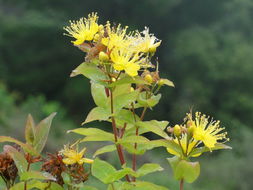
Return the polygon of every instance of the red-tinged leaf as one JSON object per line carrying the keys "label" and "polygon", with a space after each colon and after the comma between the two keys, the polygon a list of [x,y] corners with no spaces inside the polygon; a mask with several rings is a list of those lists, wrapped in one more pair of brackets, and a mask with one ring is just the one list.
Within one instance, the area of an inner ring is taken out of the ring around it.
{"label": "red-tinged leaf", "polygon": [[3,142],[9,142],[14,143],[21,146],[24,151],[31,154],[32,155],[36,156],[40,154],[31,146],[32,145],[26,144],[14,138],[6,136],[0,136],[0,143]]}
{"label": "red-tinged leaf", "polygon": [[53,118],[55,117],[56,113],[52,113],[52,114],[43,120],[38,124],[36,128],[36,132],[35,134],[36,138],[33,145],[37,151],[38,152],[40,153],[43,149],[46,143],[48,136],[52,121]]}
{"label": "red-tinged leaf", "polygon": [[31,145],[32,145],[36,137],[35,136],[35,126],[33,118],[31,114],[29,114],[27,118],[25,130],[25,136],[26,142],[30,144]]}
{"label": "red-tinged leaf", "polygon": [[13,147],[9,145],[5,145],[4,147],[4,151],[8,153],[11,156],[15,163],[18,169],[19,175],[23,174],[22,173],[27,171],[28,165],[27,161],[24,156],[23,154]]}

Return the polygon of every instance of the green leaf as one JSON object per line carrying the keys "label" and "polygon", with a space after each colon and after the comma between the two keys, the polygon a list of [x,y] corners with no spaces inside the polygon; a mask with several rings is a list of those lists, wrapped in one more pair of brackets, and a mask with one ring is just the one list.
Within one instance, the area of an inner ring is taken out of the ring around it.
{"label": "green leaf", "polygon": [[104,131],[100,129],[94,128],[78,128],[73,130],[67,131],[69,132],[73,132],[81,135],[88,136],[81,141],[110,141],[114,142],[114,135],[111,133]]}
{"label": "green leaf", "polygon": [[27,171],[28,165],[27,161],[24,156],[23,154],[13,147],[9,145],[5,145],[4,147],[4,151],[5,151],[11,156],[15,163],[18,169],[19,175],[23,174],[22,173]]}
{"label": "green leaf", "polygon": [[153,95],[149,98],[147,100],[146,93],[147,92],[141,92],[139,95],[137,101],[138,99],[138,103],[144,107],[148,107],[152,108],[153,107],[157,104],[158,104],[160,99],[161,99],[161,94]]}
{"label": "green leaf", "polygon": [[138,136],[135,135],[131,136],[123,137],[122,139],[118,139],[118,144],[131,143],[145,143],[149,142],[149,139],[146,138],[142,136]]}
{"label": "green leaf", "polygon": [[115,86],[115,88],[113,90],[113,94],[115,97],[123,94],[127,94],[131,92],[131,83],[126,83],[128,84],[123,84]]}
{"label": "green leaf", "polygon": [[38,124],[36,128],[36,133],[35,133],[36,138],[34,142],[34,148],[40,153],[43,149],[46,143],[48,136],[52,121],[56,114],[55,112],[43,120]]}
{"label": "green leaf", "polygon": [[149,182],[143,181],[136,181],[138,182],[134,182],[135,186],[136,187],[131,188],[131,190],[168,190],[168,188],[154,184]]}
{"label": "green leaf", "polygon": [[109,145],[105,146],[99,149],[94,153],[93,157],[95,157],[101,154],[102,154],[115,151],[116,150],[116,146],[114,145]]}
{"label": "green leaf", "polygon": [[35,134],[35,126],[33,118],[31,114],[29,114],[27,118],[27,120],[25,130],[25,136],[26,142],[30,144],[31,145],[32,145],[36,137]]}
{"label": "green leaf", "polygon": [[167,79],[162,79],[164,84],[171,87],[175,87],[174,83],[171,81]]}
{"label": "green leaf", "polygon": [[[61,187],[58,183],[52,182],[47,182],[51,184],[50,185],[48,189],[49,190],[64,190],[63,187]],[[87,188],[87,190],[88,190],[88,189]]]}
{"label": "green leaf", "polygon": [[89,113],[86,119],[82,124],[83,125],[90,122],[98,120],[100,121],[104,121],[108,120],[108,119],[110,116],[111,115],[110,112],[109,112],[105,109],[101,107],[96,107],[92,109]]}
{"label": "green leaf", "polygon": [[180,146],[171,139],[158,139],[160,140],[155,140],[150,142],[151,146],[153,143],[153,147],[158,147],[162,146],[167,148],[172,149],[180,155],[182,154],[182,150],[181,150]]}
{"label": "green leaf", "polygon": [[96,105],[99,107],[106,108],[107,106],[107,101],[108,97],[107,97],[105,92],[105,88],[104,86],[94,82],[91,82],[91,90],[92,96]]}
{"label": "green leaf", "polygon": [[[135,118],[134,117],[132,112],[128,110],[127,110],[124,109],[120,110],[118,114],[115,115],[115,119],[117,127],[121,127],[122,128],[126,122],[128,127],[131,125],[135,125],[135,120],[136,118],[136,121],[139,121],[140,119],[138,115],[135,115]],[[135,134],[136,127],[135,129],[135,127],[132,129],[133,131],[134,132],[130,134]]]}
{"label": "green leaf", "polygon": [[137,170],[137,173],[139,177],[149,174],[150,173],[152,173],[158,171],[162,171],[163,169],[159,164],[151,163],[147,163],[143,165]]}
{"label": "green leaf", "polygon": [[48,180],[52,180],[54,181],[56,180],[55,177],[54,177],[50,174],[46,172],[41,173],[43,172],[33,171],[26,171],[28,172],[23,172],[20,176],[20,180],[22,181],[26,181],[32,179]]}
{"label": "green leaf", "polygon": [[136,171],[135,173],[132,169],[133,168],[123,168],[123,169],[116,171],[110,175],[105,179],[106,183],[107,184],[112,183],[119,180],[125,176],[129,174],[131,174],[133,176],[137,177]]}
{"label": "green leaf", "polygon": [[189,162],[185,160],[181,160],[177,165],[175,169],[175,171],[174,175],[175,179],[179,180],[184,179],[186,182],[191,183],[195,181],[198,177],[200,173],[200,166],[199,162]]}
{"label": "green leaf", "polygon": [[167,158],[167,159],[173,171],[174,174],[177,167],[178,163],[182,160],[177,156],[173,156],[175,157]]}
{"label": "green leaf", "polygon": [[84,185],[78,190],[99,190],[97,188],[90,186]]}
{"label": "green leaf", "polygon": [[232,149],[232,147],[226,145],[221,143],[216,143],[214,148],[209,149],[209,148],[206,147],[196,148],[191,152],[190,156],[201,153],[208,152],[215,150],[224,149]]}
{"label": "green leaf", "polygon": [[23,190],[24,188],[24,182],[21,182],[17,183],[13,186],[9,189],[11,190]]}
{"label": "green leaf", "polygon": [[142,77],[138,76],[134,77],[134,78],[127,75],[124,76],[120,79],[115,82],[110,84],[109,87],[113,87],[124,84],[144,84],[142,85],[147,84],[147,85],[150,84],[146,82]]}
{"label": "green leaf", "polygon": [[31,145],[22,143],[22,142],[14,138],[6,136],[0,136],[0,143],[3,142],[11,142],[21,146],[24,151],[31,154],[32,155],[36,156],[40,155],[38,153]]}
{"label": "green leaf", "polygon": [[93,176],[97,178],[101,181],[106,184],[108,184],[107,178],[111,176],[110,175],[114,174],[116,171],[116,170],[112,165],[107,162],[101,160],[97,158],[96,158],[93,163],[91,168],[91,172]]}
{"label": "green leaf", "polygon": [[135,101],[136,101],[137,97],[138,97],[139,91],[137,90],[134,91],[126,94],[123,94],[116,96],[113,97],[114,103],[113,101],[114,105],[114,114],[116,114],[124,107],[130,104]]}
{"label": "green leaf", "polygon": [[150,132],[150,131],[164,138],[169,138],[169,137],[165,131],[164,133],[164,131],[167,126],[169,122],[165,121],[160,121],[153,120],[149,121],[145,121],[145,122],[140,121],[135,124],[141,128],[143,128],[143,130],[141,130],[141,134],[146,132]]}
{"label": "green leaf", "polygon": [[108,78],[95,64],[89,63],[83,62],[85,63],[80,64],[77,68],[73,70],[70,76],[71,77],[73,77],[80,74],[84,75],[86,77],[91,80],[99,83],[103,85],[107,85],[106,84],[104,81],[104,80],[108,80]]}

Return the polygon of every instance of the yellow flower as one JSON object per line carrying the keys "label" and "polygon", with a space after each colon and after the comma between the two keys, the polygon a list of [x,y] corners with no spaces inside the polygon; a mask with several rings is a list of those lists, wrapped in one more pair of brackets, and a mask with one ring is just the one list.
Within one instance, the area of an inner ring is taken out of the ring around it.
{"label": "yellow flower", "polygon": [[70,21],[70,26],[64,27],[64,31],[65,30],[69,33],[65,35],[67,35],[76,39],[75,41],[72,41],[74,45],[79,45],[83,43],[85,41],[89,41],[93,40],[94,36],[99,30],[99,26],[97,23],[98,17],[96,13],[93,13],[88,15],[88,19],[84,18],[82,18],[78,21]]}
{"label": "yellow flower", "polygon": [[109,37],[105,37],[101,39],[103,40],[101,41],[103,45],[107,46],[108,49],[111,50],[114,48],[127,48],[129,47],[131,43],[130,36],[126,34],[127,28],[129,27],[125,26],[126,27],[122,28],[121,25],[120,23],[116,28],[111,28],[109,22],[107,22],[106,27],[106,32],[108,36]]}
{"label": "yellow flower", "polygon": [[127,51],[127,49],[113,49],[113,50],[110,55],[111,59],[112,60],[114,64],[113,65],[114,69],[118,71],[123,71],[123,70],[129,75],[133,77],[137,75],[138,75],[138,70],[140,70],[142,62],[143,62],[142,56],[143,55],[137,52],[132,53],[134,52]]}
{"label": "yellow flower", "polygon": [[[161,40],[158,40],[154,35],[149,33],[149,28],[145,27],[145,30],[140,33],[137,32],[136,37],[136,41],[135,47],[138,51],[146,53],[151,52],[151,53],[155,52],[157,47],[160,46],[161,42]],[[144,36],[140,35],[143,34]]]}
{"label": "yellow flower", "polygon": [[222,128],[219,126],[220,122],[221,121],[215,121],[211,120],[209,123],[208,119],[210,118],[205,115],[200,113],[201,112],[196,112],[195,115],[195,120],[192,119],[192,115],[190,114],[188,114],[188,118],[191,122],[192,120],[193,130],[193,137],[195,140],[202,141],[206,147],[210,148],[208,149],[214,148],[216,143],[220,140],[228,141],[230,139],[226,138],[227,132],[221,132],[226,128]]}
{"label": "yellow flower", "polygon": [[[197,144],[197,142],[192,139],[190,141],[188,144],[188,149],[187,146],[187,134],[183,134],[179,139],[179,141],[177,137],[176,139],[175,137],[174,142],[180,146],[182,146],[184,156],[185,155],[189,155],[195,147]],[[171,154],[175,155],[179,157],[181,157],[181,153],[180,155],[178,152],[171,148],[167,148],[167,151]],[[201,153],[197,153],[197,154],[190,155],[193,157],[197,157],[201,155]]]}
{"label": "yellow flower", "polygon": [[59,152],[64,156],[63,161],[63,163],[67,165],[77,164],[82,165],[84,163],[89,163],[89,164],[93,163],[93,160],[86,158],[83,157],[84,154],[86,150],[86,148],[83,148],[79,153],[78,151],[73,149],[72,147],[64,146],[64,149],[61,151]]}

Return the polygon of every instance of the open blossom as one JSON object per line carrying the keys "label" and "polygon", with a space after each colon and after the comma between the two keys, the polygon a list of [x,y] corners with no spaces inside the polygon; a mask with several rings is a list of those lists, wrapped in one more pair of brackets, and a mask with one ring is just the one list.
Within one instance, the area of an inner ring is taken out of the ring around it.
{"label": "open blossom", "polygon": [[138,75],[138,70],[140,70],[142,62],[143,62],[142,54],[141,54],[137,52],[132,53],[134,52],[127,51],[127,49],[114,49],[111,53],[110,55],[111,59],[113,62],[113,66],[115,70],[119,71],[123,71],[123,70],[129,75],[133,77],[134,76]]}
{"label": "open blossom", "polygon": [[67,35],[76,39],[75,41],[72,41],[74,45],[79,45],[83,43],[85,41],[92,41],[95,35],[99,30],[99,26],[97,22],[98,21],[98,17],[96,13],[93,13],[88,15],[88,18],[80,18],[80,20],[78,21],[70,21],[70,26],[64,27],[64,31],[65,30],[69,33],[65,35]]}
{"label": "open blossom", "polygon": [[215,144],[219,142],[218,141],[227,141],[230,139],[226,138],[227,132],[222,132],[225,128],[219,127],[220,121],[216,121],[210,120],[212,121],[207,120],[210,118],[205,115],[200,113],[201,112],[196,112],[195,115],[195,119],[193,119],[191,114],[188,114],[188,119],[192,122],[193,128],[193,137],[195,140],[202,141],[206,147],[210,148],[210,149],[215,147]]}
{"label": "open blossom", "polygon": [[[187,143],[187,134],[183,134],[182,137],[178,138],[174,138],[173,141],[181,147],[184,155],[188,156],[190,152],[191,153],[197,144],[197,142],[195,140],[191,139],[190,142]],[[172,148],[167,148],[167,151],[171,154],[175,155],[179,157],[182,155],[180,154]],[[201,153],[197,153],[190,156],[194,157],[197,157],[201,155]]]}
{"label": "open blossom", "polygon": [[85,152],[86,152],[86,148],[84,148],[79,152],[71,147],[69,147],[65,145],[63,150],[59,152],[64,156],[64,157],[62,161],[63,161],[64,164],[69,165],[76,164],[76,163],[80,165],[84,163],[89,163],[89,164],[93,163],[93,160],[86,158],[83,157]]}
{"label": "open blossom", "polygon": [[160,46],[161,42],[161,40],[158,40],[154,35],[149,33],[149,28],[145,27],[145,30],[140,33],[137,32],[136,37],[136,43],[135,47],[138,51],[146,53],[151,52],[155,52],[157,47]]}
{"label": "open blossom", "polygon": [[114,48],[126,48],[130,47],[131,41],[130,39],[130,35],[127,35],[127,30],[128,26],[122,27],[120,23],[117,27],[111,27],[110,23],[108,22],[107,21],[106,28],[107,37],[102,38],[102,41],[101,41],[103,45],[107,46],[108,49],[111,50]]}

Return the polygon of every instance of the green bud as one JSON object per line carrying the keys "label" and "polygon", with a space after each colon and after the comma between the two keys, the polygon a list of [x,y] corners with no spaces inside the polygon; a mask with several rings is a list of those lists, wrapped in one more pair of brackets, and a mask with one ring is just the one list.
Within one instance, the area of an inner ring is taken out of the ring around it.
{"label": "green bud", "polygon": [[116,80],[113,76],[111,79],[112,82],[115,82]]}
{"label": "green bud", "polygon": [[102,61],[108,61],[109,60],[109,56],[104,52],[102,50],[99,54],[99,60]]}
{"label": "green bud", "polygon": [[164,80],[162,79],[161,78],[158,82],[158,86],[160,86],[164,85]]}
{"label": "green bud", "polygon": [[149,82],[147,83],[152,83],[153,81],[153,79],[151,75],[149,74],[148,74],[144,77],[145,81]]}
{"label": "green bud", "polygon": [[149,48],[149,52],[151,53],[155,53],[157,48],[154,46],[153,46]]}
{"label": "green bud", "polygon": [[178,137],[179,136],[181,135],[181,127],[179,125],[175,125],[173,129],[173,131],[174,135]]}

